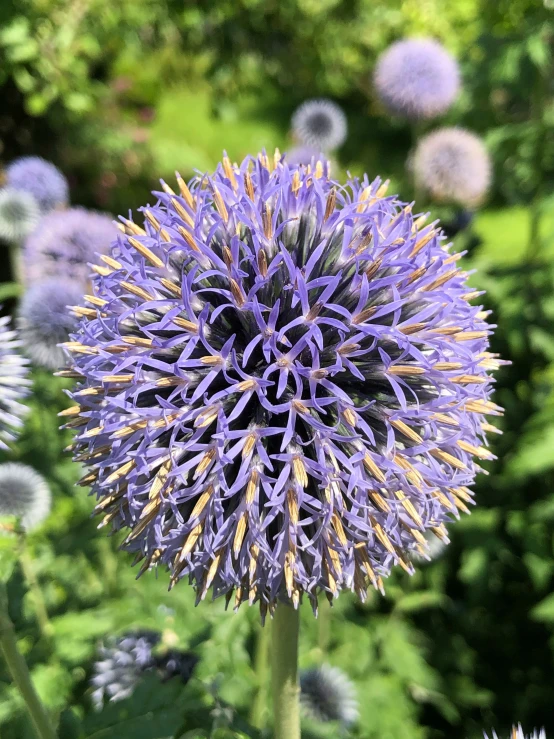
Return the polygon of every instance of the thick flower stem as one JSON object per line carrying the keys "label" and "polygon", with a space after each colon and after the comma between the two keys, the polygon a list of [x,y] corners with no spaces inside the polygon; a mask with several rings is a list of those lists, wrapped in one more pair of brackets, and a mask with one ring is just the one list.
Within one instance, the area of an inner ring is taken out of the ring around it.
{"label": "thick flower stem", "polygon": [[25,702],[37,735],[41,739],[57,739],[49,717],[34,688],[27,665],[18,648],[14,627],[8,613],[7,602],[7,596],[5,587],[2,583],[0,587],[0,649],[3,655],[10,674],[21,695]]}
{"label": "thick flower stem", "polygon": [[250,714],[250,721],[251,725],[260,730],[264,728],[266,723],[267,701],[267,684],[269,669],[269,651],[270,627],[267,623],[263,626],[259,625],[256,632],[256,640],[254,652],[254,669],[256,681],[256,690]]}
{"label": "thick flower stem", "polygon": [[276,609],[273,620],[272,631],[271,658],[275,739],[300,739],[300,706],[299,702],[300,692],[298,681],[299,609],[295,609],[281,603]]}

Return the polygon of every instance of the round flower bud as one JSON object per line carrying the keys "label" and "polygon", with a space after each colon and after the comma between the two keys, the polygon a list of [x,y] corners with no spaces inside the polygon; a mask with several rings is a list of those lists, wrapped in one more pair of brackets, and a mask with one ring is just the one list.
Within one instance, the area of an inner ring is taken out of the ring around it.
{"label": "round flower bud", "polygon": [[482,202],[489,188],[491,179],[491,166],[490,159],[483,142],[479,137],[470,132],[460,128],[443,128],[429,134],[421,139],[414,154],[413,165],[416,181],[424,189],[437,201],[455,202],[465,206],[475,206]]}
{"label": "round flower bud", "polygon": [[30,531],[38,527],[49,515],[51,507],[51,494],[46,480],[30,466],[18,463],[5,463],[0,465],[0,516],[16,516],[25,530]]}
{"label": "round flower bud", "polygon": [[24,275],[28,284],[41,281],[47,278],[62,278],[81,284],[84,290],[89,283],[91,270],[90,263],[98,262],[98,255],[107,253],[112,242],[117,236],[117,229],[110,216],[80,208],[72,208],[68,210],[54,211],[41,218],[36,230],[25,242],[23,252]]}
{"label": "round flower bud", "polygon": [[359,716],[358,703],[355,687],[348,677],[340,668],[323,665],[321,667],[305,670],[300,673],[301,705],[306,716],[322,722],[339,722],[343,727],[347,728],[356,722]]}
{"label": "round flower bud", "polygon": [[35,228],[39,219],[40,211],[37,202],[30,193],[6,187],[0,190],[0,240],[17,243],[28,236]]}
{"label": "round flower bud", "polygon": [[399,41],[391,45],[380,57],[375,68],[374,81],[377,93],[381,101],[390,113],[409,119],[431,119],[441,115],[448,110],[458,95],[460,83],[458,64],[440,43],[430,39],[421,39],[413,38]]}
{"label": "round flower bud", "polygon": [[78,284],[58,278],[52,278],[32,285],[24,295],[19,308],[19,326],[21,339],[26,353],[35,364],[51,370],[59,370],[64,363],[65,356],[60,344],[68,341],[70,335],[76,328],[77,318],[70,308],[83,301],[83,288]]}
{"label": "round flower bud", "polygon": [[35,199],[43,213],[66,206],[69,198],[68,185],[66,178],[55,165],[39,157],[30,156],[20,158],[11,163],[6,170],[6,181],[8,186],[14,189],[30,193]]}
{"label": "round flower bud", "polygon": [[303,103],[295,112],[292,118],[292,129],[295,136],[301,144],[319,151],[332,151],[340,147],[346,139],[347,133],[347,122],[345,114],[337,104],[327,99],[315,99]]}

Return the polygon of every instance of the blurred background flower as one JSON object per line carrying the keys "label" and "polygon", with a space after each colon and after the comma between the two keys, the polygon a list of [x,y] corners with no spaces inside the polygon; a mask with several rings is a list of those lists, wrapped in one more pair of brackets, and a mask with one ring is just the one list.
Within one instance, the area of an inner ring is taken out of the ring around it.
{"label": "blurred background flower", "polygon": [[6,242],[13,242],[18,243],[32,232],[38,221],[40,212],[38,204],[32,195],[26,192],[6,187],[0,190],[0,238]]}
{"label": "blurred background flower", "polygon": [[28,465],[17,463],[5,463],[0,465],[0,516],[16,516],[25,531],[31,531],[39,526],[49,515],[51,507],[51,494],[48,484],[44,478]]}
{"label": "blurred background flower", "polygon": [[58,208],[66,207],[69,199],[68,184],[66,178],[56,166],[39,157],[30,156],[17,159],[8,166],[5,173],[7,186],[16,190],[30,193],[35,199],[43,213]]}

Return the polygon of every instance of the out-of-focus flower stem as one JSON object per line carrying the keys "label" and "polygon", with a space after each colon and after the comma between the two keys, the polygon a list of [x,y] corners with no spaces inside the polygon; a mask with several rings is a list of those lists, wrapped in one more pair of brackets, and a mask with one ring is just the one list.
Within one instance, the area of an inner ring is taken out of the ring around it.
{"label": "out-of-focus flower stem", "polygon": [[298,650],[300,617],[299,610],[280,603],[276,608],[272,626],[271,660],[274,720],[274,739],[300,739],[300,706],[299,702],[300,692],[298,677]]}
{"label": "out-of-focus flower stem", "polygon": [[255,636],[254,661],[254,668],[256,684],[256,690],[253,701],[250,714],[250,721],[251,725],[260,730],[265,728],[267,715],[267,684],[269,672],[269,654],[270,626],[267,622],[265,625],[258,625]]}
{"label": "out-of-focus flower stem", "polygon": [[19,651],[14,627],[8,613],[8,602],[5,584],[0,582],[0,648],[11,676],[25,703],[37,735],[41,739],[56,739],[56,734],[51,723],[50,718],[33,685],[25,659]]}

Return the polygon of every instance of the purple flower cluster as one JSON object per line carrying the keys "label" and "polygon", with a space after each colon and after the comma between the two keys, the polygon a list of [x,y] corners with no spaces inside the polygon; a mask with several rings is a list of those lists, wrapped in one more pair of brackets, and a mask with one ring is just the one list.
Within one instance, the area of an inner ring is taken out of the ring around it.
{"label": "purple flower cluster", "polygon": [[33,283],[49,278],[59,278],[77,282],[84,286],[88,284],[91,270],[88,263],[97,261],[97,253],[104,254],[108,252],[110,244],[117,237],[117,230],[110,216],[81,208],[73,208],[68,210],[51,212],[41,219],[36,229],[25,242],[23,251],[24,273],[27,283]]}
{"label": "purple flower cluster", "polygon": [[405,39],[392,44],[379,58],[374,75],[374,82],[379,97],[386,108],[392,113],[410,119],[432,119],[446,112],[457,96],[460,84],[458,64],[441,44],[431,39]]}
{"label": "purple flower cluster", "polygon": [[68,426],[76,428],[75,459],[89,466],[81,484],[91,486],[103,524],[130,530],[123,546],[136,552],[143,571],[159,563],[169,567],[172,584],[186,577],[202,599],[212,587],[213,595],[261,603],[262,613],[283,598],[296,605],[305,593],[315,609],[319,592],[332,599],[345,587],[363,598],[370,583],[379,588],[395,563],[411,572],[410,551],[424,551],[427,531],[446,539],[445,525],[472,501],[471,485],[482,461],[492,456],[485,444],[486,415],[501,412],[490,400],[491,376],[501,362],[487,350],[490,330],[484,310],[468,302],[475,297],[436,225],[413,215],[411,207],[386,194],[386,182],[353,179],[343,186],[329,179],[326,163],[298,169],[263,154],[233,166],[226,156],[214,174],[194,178],[189,186],[178,176],[178,193],[163,182],[154,206],[143,208],[144,227],[128,220],[97,276],[79,329],[67,346],[73,357],[72,367],[63,374],[77,378]]}
{"label": "purple flower cluster", "polygon": [[[532,734],[526,736],[523,731],[521,724],[517,726],[513,726],[511,734],[509,739],[546,739],[546,734],[544,728],[539,731],[535,729]],[[491,739],[499,739],[499,738],[494,729],[492,733]],[[484,739],[488,739],[487,734],[484,734]]]}

